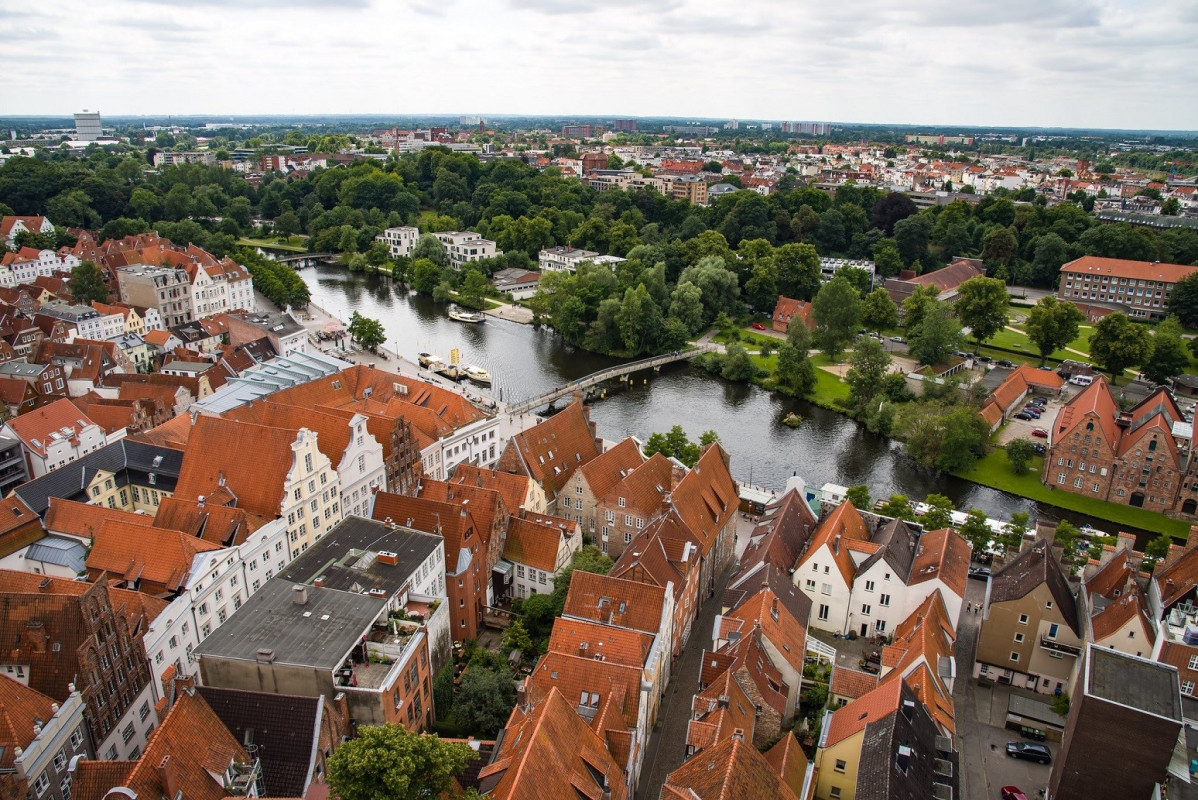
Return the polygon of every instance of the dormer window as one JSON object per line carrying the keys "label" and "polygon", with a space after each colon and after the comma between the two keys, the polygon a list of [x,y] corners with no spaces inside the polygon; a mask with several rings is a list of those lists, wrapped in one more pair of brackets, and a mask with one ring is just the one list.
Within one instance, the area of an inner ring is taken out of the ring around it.
{"label": "dormer window", "polygon": [[626,505],[626,501],[624,497],[619,497],[618,500],[618,506],[623,509]]}

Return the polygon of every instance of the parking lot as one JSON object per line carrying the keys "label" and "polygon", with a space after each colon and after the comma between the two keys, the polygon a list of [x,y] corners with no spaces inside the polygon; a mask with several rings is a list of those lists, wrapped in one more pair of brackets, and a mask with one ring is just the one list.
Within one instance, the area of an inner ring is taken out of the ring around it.
{"label": "parking lot", "polygon": [[[1014,414],[1009,417],[1007,423],[998,433],[998,442],[1003,445],[1015,439],[1026,439],[1036,443],[1047,444],[1047,439],[1033,436],[1032,431],[1037,428],[1048,430],[1058,411],[1063,404],[1063,400],[1044,398],[1045,402],[1045,409],[1041,414],[1040,418],[1027,421],[1014,418]],[[1030,403],[1032,399],[1030,395],[1023,402],[1020,408]]]}

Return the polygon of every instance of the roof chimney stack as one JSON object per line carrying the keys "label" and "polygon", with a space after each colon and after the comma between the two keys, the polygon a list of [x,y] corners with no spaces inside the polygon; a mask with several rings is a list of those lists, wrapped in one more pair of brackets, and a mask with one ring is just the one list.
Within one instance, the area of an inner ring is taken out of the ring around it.
{"label": "roof chimney stack", "polygon": [[294,604],[301,605],[306,605],[308,601],[307,587],[304,585],[294,585],[292,591],[292,599]]}

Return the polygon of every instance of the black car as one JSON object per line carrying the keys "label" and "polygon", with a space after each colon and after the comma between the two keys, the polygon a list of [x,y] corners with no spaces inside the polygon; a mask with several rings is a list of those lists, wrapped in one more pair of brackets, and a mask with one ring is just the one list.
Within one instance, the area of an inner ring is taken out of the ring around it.
{"label": "black car", "polygon": [[983,363],[990,363],[994,360],[989,356],[981,355],[976,357],[976,360]]}
{"label": "black car", "polygon": [[1033,443],[1033,450],[1036,455],[1045,455],[1047,450],[1046,446],[1040,443]]}
{"label": "black car", "polygon": [[968,569],[968,577],[973,579],[986,580],[991,576],[991,570],[989,567],[975,566]]}
{"label": "black car", "polygon": [[1012,741],[1007,743],[1006,748],[1007,755],[1013,758],[1036,761],[1041,764],[1047,764],[1051,762],[1051,753],[1045,745],[1033,743]]}
{"label": "black car", "polygon": [[1002,359],[995,362],[995,366],[1006,368],[1014,368],[1014,363],[1006,359]]}
{"label": "black car", "polygon": [[1014,415],[1014,419],[1026,421],[1030,421],[1034,419],[1038,419],[1038,415],[1033,418],[1033,415],[1025,411],[1022,411]]}

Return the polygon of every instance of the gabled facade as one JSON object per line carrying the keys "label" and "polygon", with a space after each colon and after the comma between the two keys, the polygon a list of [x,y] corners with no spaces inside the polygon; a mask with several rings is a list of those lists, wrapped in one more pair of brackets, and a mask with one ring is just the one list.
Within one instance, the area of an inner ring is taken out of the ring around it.
{"label": "gabled facade", "polygon": [[863,519],[852,503],[846,500],[839,505],[821,522],[795,566],[793,576],[794,585],[802,589],[812,600],[812,615],[810,623],[813,627],[838,633],[846,633],[850,622],[849,608],[857,565],[875,552],[878,547],[870,542],[868,530]]}
{"label": "gabled facade", "polygon": [[1084,577],[1078,597],[1085,641],[1137,657],[1150,657],[1155,647],[1157,633],[1146,596],[1139,584],[1138,562],[1134,561],[1129,549],[1121,548],[1107,554],[1107,560]]}
{"label": "gabled facade", "polygon": [[70,400],[63,398],[5,423],[5,429],[21,441],[31,477],[40,477],[99,449],[108,443],[105,434],[96,423],[87,418]]}
{"label": "gabled facade", "polygon": [[546,495],[549,513],[557,513],[558,497],[569,482],[575,470],[599,456],[602,450],[587,408],[580,401],[576,401],[554,416],[512,437],[504,448],[499,459],[497,469],[529,477],[540,484]]}
{"label": "gabled facade", "polygon": [[[566,487],[559,495],[559,514],[571,516],[578,521],[589,536],[598,540],[597,531],[601,526],[597,519],[596,505],[615,486],[645,461],[635,441],[630,436],[574,471]],[[600,542],[601,550],[608,551]]]}
{"label": "gabled facade", "polygon": [[61,705],[48,696],[6,676],[0,676],[0,796],[6,800],[25,800],[28,796],[43,800],[69,800],[71,795],[71,777],[68,764],[76,757],[89,758],[94,756],[83,715],[82,695],[75,689]]}

